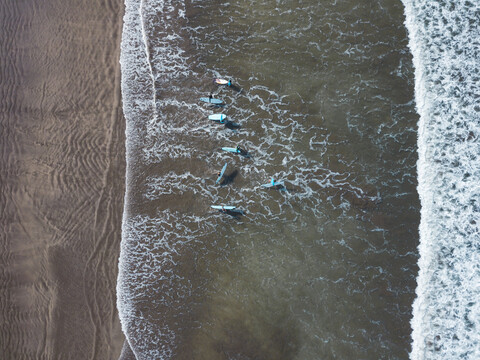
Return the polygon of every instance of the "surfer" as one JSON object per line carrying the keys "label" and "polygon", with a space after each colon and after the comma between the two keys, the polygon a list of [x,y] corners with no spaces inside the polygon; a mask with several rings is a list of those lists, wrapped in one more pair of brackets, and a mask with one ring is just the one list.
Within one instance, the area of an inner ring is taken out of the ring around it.
{"label": "surfer", "polygon": [[210,103],[213,98],[213,96],[212,92],[210,92],[209,97],[209,101]]}
{"label": "surfer", "polygon": [[239,154],[245,157],[250,157],[250,156],[247,150],[243,149],[238,145],[237,146],[235,149],[237,154]]}

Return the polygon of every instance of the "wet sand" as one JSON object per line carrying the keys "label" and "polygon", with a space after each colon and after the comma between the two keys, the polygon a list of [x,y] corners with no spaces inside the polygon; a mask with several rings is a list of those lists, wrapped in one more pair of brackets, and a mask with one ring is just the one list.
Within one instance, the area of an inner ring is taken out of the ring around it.
{"label": "wet sand", "polygon": [[115,293],[123,208],[125,161],[124,138],[125,127],[121,106],[119,53],[123,11],[123,0],[50,0],[6,1],[0,5],[0,213],[0,352],[2,359],[119,359],[124,340],[117,314]]}

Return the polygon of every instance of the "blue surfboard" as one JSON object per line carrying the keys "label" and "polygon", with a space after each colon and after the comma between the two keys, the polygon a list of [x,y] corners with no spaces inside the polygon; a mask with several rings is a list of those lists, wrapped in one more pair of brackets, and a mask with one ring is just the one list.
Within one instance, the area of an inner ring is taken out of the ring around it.
{"label": "blue surfboard", "polygon": [[227,163],[226,162],[222,169],[219,176],[216,181],[216,184],[218,184],[222,178],[225,172],[227,167]]}
{"label": "blue surfboard", "polygon": [[241,152],[236,149],[237,148],[226,147],[222,147],[222,150],[233,153],[239,153]]}
{"label": "blue surfboard", "polygon": [[223,104],[223,101],[219,99],[210,98],[206,97],[201,97],[200,100],[201,101],[212,104],[218,105]]}
{"label": "blue surfboard", "polygon": [[208,116],[209,120],[216,121],[222,123],[224,123],[227,116],[223,114],[213,114]]}
{"label": "blue surfboard", "polygon": [[284,181],[281,181],[275,182],[273,178],[272,178],[271,182],[266,184],[262,184],[261,187],[267,188],[271,188],[279,186],[284,186]]}

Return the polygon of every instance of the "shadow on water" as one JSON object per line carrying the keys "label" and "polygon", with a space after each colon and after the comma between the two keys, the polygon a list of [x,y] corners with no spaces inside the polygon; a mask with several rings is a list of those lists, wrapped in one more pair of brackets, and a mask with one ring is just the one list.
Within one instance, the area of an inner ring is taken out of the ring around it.
{"label": "shadow on water", "polygon": [[243,210],[239,210],[235,209],[237,210],[225,210],[223,213],[228,215],[238,220],[243,216],[245,215],[245,212]]}
{"label": "shadow on water", "polygon": [[270,187],[269,189],[280,191],[287,191],[287,189],[283,184],[279,184],[277,185],[273,186],[275,187]]}
{"label": "shadow on water", "polygon": [[246,215],[245,214],[245,211],[238,209],[230,210],[226,210],[226,209],[224,210],[218,210],[218,213],[220,213],[220,215],[228,215],[231,217],[235,218],[236,220],[240,220],[242,216]]}
{"label": "shadow on water", "polygon": [[225,127],[229,129],[234,130],[241,128],[241,125],[240,124],[229,121],[226,121],[225,123]]}
{"label": "shadow on water", "polygon": [[247,151],[243,149],[242,148],[238,154],[239,155],[245,158],[252,158],[252,155]]}
{"label": "shadow on water", "polygon": [[218,104],[206,103],[208,107],[213,108],[223,108],[227,105],[225,104]]}
{"label": "shadow on water", "polygon": [[235,170],[228,175],[224,175],[224,179],[223,180],[220,184],[222,186],[227,185],[233,183],[233,182],[238,175],[239,174],[238,170]]}
{"label": "shadow on water", "polygon": [[232,84],[232,86],[231,84],[228,88],[239,93],[243,92],[242,91],[242,89],[241,88],[237,86]]}

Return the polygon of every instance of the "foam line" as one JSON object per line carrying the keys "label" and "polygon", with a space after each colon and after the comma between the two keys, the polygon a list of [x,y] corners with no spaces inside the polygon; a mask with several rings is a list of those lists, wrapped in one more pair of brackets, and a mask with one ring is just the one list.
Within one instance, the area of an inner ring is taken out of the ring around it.
{"label": "foam line", "polygon": [[142,40],[142,26],[140,12],[140,2],[136,0],[126,0],[121,49],[122,89],[123,110],[126,120],[126,185],[123,217],[121,251],[119,261],[119,273],[117,281],[117,306],[123,331],[132,351],[137,359],[143,358],[138,346],[132,337],[135,332],[135,325],[136,317],[131,306],[132,291],[128,282],[128,241],[133,237],[127,225],[130,217],[130,198],[132,178],[136,160],[141,156],[138,152],[138,146],[142,143],[145,136],[146,125],[150,117],[155,116],[154,91],[151,72],[145,44]]}

